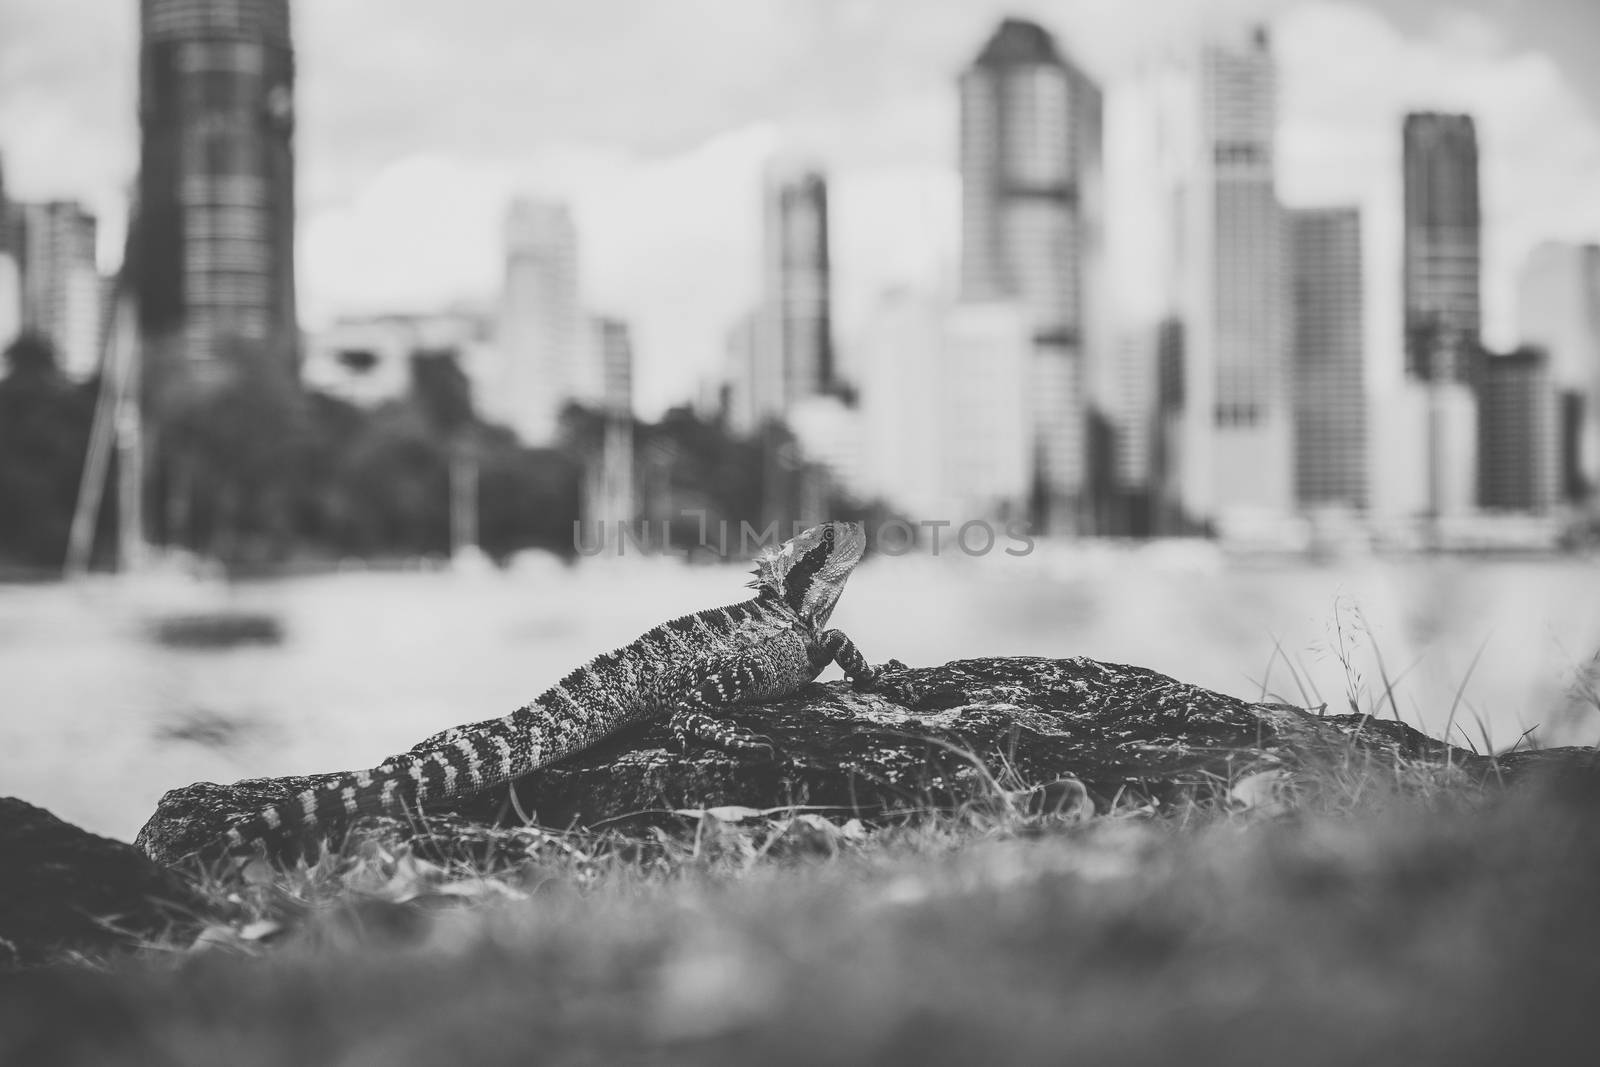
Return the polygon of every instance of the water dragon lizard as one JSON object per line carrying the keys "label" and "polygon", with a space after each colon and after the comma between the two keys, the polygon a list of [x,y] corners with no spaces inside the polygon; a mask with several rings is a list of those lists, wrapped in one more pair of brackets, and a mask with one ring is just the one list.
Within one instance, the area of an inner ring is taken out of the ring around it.
{"label": "water dragon lizard", "polygon": [[629,644],[597,656],[507,716],[449,728],[370,769],[327,776],[314,787],[235,822],[218,844],[231,851],[259,843],[273,847],[295,842],[362,814],[399,814],[506,783],[595,744],[624,727],[665,717],[680,744],[700,743],[772,757],[772,741],[718,717],[720,708],[790,696],[837,661],[856,690],[881,688],[884,672],[901,664],[872,668],[844,632],[825,628],[847,580],[864,553],[867,537],[861,525],[835,522],[809,528],[757,559],[752,599],[687,615],[654,627]]}

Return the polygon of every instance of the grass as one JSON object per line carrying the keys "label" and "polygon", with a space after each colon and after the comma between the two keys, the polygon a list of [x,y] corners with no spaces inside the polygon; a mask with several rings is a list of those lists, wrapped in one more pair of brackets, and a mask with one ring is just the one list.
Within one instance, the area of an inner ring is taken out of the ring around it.
{"label": "grass", "polygon": [[216,1064],[1084,1062],[1088,1063],[1549,1062],[1585,1031],[1600,967],[1600,846],[1593,797],[1481,791],[1436,765],[1378,765],[1354,754],[1293,780],[1231,782],[1166,811],[1128,805],[1098,816],[1079,805],[1032,813],[1016,783],[995,780],[990,796],[961,810],[873,831],[812,812],[705,812],[689,833],[638,841],[611,835],[505,831],[492,858],[444,858],[367,839],[307,866],[227,865],[196,875],[227,921],[121,958],[0,979],[0,1063]]}

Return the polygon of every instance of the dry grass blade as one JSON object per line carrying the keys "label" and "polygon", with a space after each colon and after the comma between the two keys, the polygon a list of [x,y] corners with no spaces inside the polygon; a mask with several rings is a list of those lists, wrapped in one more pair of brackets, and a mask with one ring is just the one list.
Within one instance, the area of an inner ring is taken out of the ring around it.
{"label": "dry grass blade", "polygon": [[[1492,634],[1492,630],[1484,638],[1475,652],[1457,688],[1450,707],[1443,736],[1447,743],[1454,725],[1457,712],[1460,706],[1468,683],[1485,650]],[[1473,743],[1468,739],[1469,747]]]}

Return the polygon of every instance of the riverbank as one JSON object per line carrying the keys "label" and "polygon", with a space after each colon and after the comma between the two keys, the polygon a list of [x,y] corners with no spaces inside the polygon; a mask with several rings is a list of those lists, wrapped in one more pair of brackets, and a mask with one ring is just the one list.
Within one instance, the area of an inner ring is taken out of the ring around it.
{"label": "riverbank", "polygon": [[523,1062],[782,1063],[1421,1063],[1587,1062],[1592,993],[1600,984],[1600,837],[1593,830],[1600,798],[1580,782],[1505,791],[1435,764],[1360,762],[1295,779],[1243,782],[1174,805],[1031,811],[997,794],[948,813],[870,832],[858,824],[797,812],[707,814],[686,834],[646,839],[509,830],[524,860],[438,862],[423,848],[370,843],[279,874],[259,863],[215,872],[199,889],[231,918],[129,957],[0,977],[0,1062],[199,1064]]}

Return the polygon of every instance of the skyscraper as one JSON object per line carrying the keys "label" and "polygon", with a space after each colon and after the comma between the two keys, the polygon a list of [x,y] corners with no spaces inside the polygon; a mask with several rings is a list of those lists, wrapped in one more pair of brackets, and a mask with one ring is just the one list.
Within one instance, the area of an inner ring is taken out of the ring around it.
{"label": "skyscraper", "polygon": [[[599,410],[604,417],[600,454],[587,457],[583,483],[582,510],[584,519],[593,524],[605,523],[615,530],[633,519],[636,506],[634,473],[635,453],[633,430],[633,355],[628,324],[619,319],[595,315],[589,320],[590,340],[586,361],[592,366],[590,393],[582,398],[585,405]],[[595,526],[597,533],[607,527]]]}
{"label": "skyscraper", "polygon": [[1179,504],[1190,520],[1203,521],[1238,516],[1281,516],[1292,510],[1292,412],[1288,370],[1287,277],[1282,221],[1274,180],[1277,81],[1267,30],[1258,26],[1239,39],[1211,43],[1201,53],[1198,72],[1199,128],[1180,195],[1181,305],[1184,322],[1184,412],[1177,442]]}
{"label": "skyscraper", "polygon": [[599,387],[596,399],[601,409],[610,414],[624,418],[631,418],[634,409],[633,392],[633,354],[630,330],[627,322],[613,317],[597,316],[591,320],[593,355],[597,365]]}
{"label": "skyscraper", "polygon": [[212,376],[231,341],[257,345],[291,372],[298,358],[294,257],[294,65],[288,0],[142,0],[140,70],[141,163],[130,245],[130,261],[147,355],[181,380],[191,372]]}
{"label": "skyscraper", "polygon": [[[943,443],[946,438],[942,349],[947,308],[933,295],[907,288],[896,288],[880,295],[856,343],[861,372],[859,402],[867,494],[884,501],[904,515],[935,516],[944,506],[940,497]],[[965,369],[968,374],[982,373],[981,363]]]}
{"label": "skyscraper", "polygon": [[16,254],[18,239],[14,236],[15,222],[15,207],[8,194],[4,168],[4,157],[0,154],[0,253]]}
{"label": "skyscraper", "polygon": [[1036,377],[1036,322],[1032,310],[1019,304],[962,302],[948,312],[942,330],[940,456],[940,487],[945,513],[953,521],[992,517],[1021,518],[1032,486],[1036,440],[1029,422]]}
{"label": "skyscraper", "polygon": [[1480,346],[1481,221],[1475,128],[1471,116],[1419,113],[1406,116],[1403,129],[1404,206],[1403,281],[1406,377],[1423,392],[1426,403],[1425,456],[1427,475],[1426,500],[1418,502],[1423,515],[1436,516],[1469,510],[1473,501],[1458,490],[1475,482],[1478,458],[1468,440],[1481,443],[1472,384]]}
{"label": "skyscraper", "polygon": [[1484,509],[1521,511],[1544,515],[1558,501],[1558,427],[1556,395],[1551,378],[1549,356],[1539,348],[1525,347],[1510,353],[1485,355],[1476,374],[1479,379],[1479,467],[1478,504]]}
{"label": "skyscraper", "polygon": [[831,287],[827,186],[824,175],[816,168],[780,159],[770,167],[766,179],[764,222],[764,336],[761,357],[766,385],[757,397],[761,416],[782,416],[797,402],[829,390],[835,385],[830,293]]}
{"label": "skyscraper", "polygon": [[92,375],[98,366],[101,313],[100,277],[96,265],[96,218],[74,200],[22,205],[20,214],[21,262],[21,328],[45,337],[54,345],[61,370],[69,376],[81,380]]}
{"label": "skyscraper", "polygon": [[1102,95],[1096,84],[1061,52],[1051,35],[1036,23],[1006,18],[960,77],[960,167],[963,185],[960,296],[964,302],[1020,302],[1031,319],[1034,345],[1030,371],[1035,479],[1040,499],[1035,518],[1051,529],[1076,529],[1084,526],[1088,480],[1088,425],[1099,322],[1095,315],[1102,251]]}
{"label": "skyscraper", "polygon": [[762,317],[758,310],[751,310],[741,315],[730,328],[725,338],[722,389],[718,406],[726,416],[730,432],[747,438],[757,431],[766,413],[763,406],[761,325]]}
{"label": "skyscraper", "polygon": [[1564,497],[1573,498],[1600,485],[1600,246],[1546,243],[1533,250],[1519,278],[1519,328],[1521,341],[1544,348],[1550,354],[1552,380],[1563,397],[1563,468],[1561,476]]}
{"label": "skyscraper", "polygon": [[561,408],[579,392],[586,323],[579,303],[577,234],[569,209],[562,203],[522,199],[512,204],[507,221],[507,262],[498,336],[503,384],[491,406],[492,413],[511,427],[529,444],[543,445],[555,440]]}
{"label": "skyscraper", "polygon": [[20,264],[21,248],[14,223],[15,209],[7,194],[2,158],[0,160],[0,351],[9,345],[20,332],[22,324],[22,298]]}
{"label": "skyscraper", "polygon": [[1293,361],[1295,496],[1300,508],[1336,506],[1360,510],[1367,508],[1367,407],[1364,383],[1361,219],[1357,208],[1296,209],[1287,213],[1293,293]]}
{"label": "skyscraper", "polygon": [[1407,115],[1404,124],[1404,304],[1407,375],[1417,380],[1469,382],[1480,333],[1481,224],[1475,127],[1470,116],[1421,113]]}

